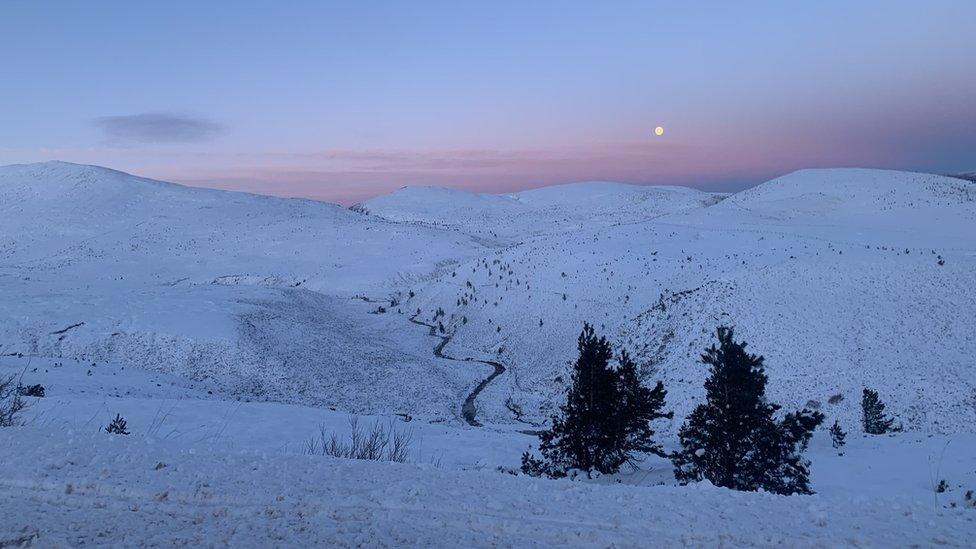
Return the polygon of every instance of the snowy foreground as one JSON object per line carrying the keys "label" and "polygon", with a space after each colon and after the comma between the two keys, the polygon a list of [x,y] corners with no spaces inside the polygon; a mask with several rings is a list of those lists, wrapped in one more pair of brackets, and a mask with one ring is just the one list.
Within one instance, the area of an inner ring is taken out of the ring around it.
{"label": "snowy foreground", "polygon": [[229,452],[220,447],[194,452],[170,444],[99,434],[13,428],[0,432],[0,453],[5,468],[0,482],[0,541],[33,540],[42,545],[118,544],[267,546],[272,545],[411,546],[553,546],[755,545],[824,546],[847,544],[872,546],[969,545],[976,534],[976,514],[971,510],[945,510],[930,501],[906,502],[897,498],[862,496],[833,497],[825,496],[788,497],[751,493],[736,493],[708,486],[670,487],[599,486],[576,482],[520,478],[494,472],[458,472],[426,466],[390,464],[254,452]]}
{"label": "snowy foreground", "polygon": [[[614,479],[550,481],[508,474],[533,438],[522,433],[385,418],[363,418],[363,422],[391,422],[415,437],[407,464],[391,464],[303,455],[303,443],[322,429],[345,434],[348,415],[341,411],[274,403],[229,402],[170,384],[173,379],[111,365],[1,357],[0,374],[30,371],[50,389],[46,397],[32,400],[27,426],[0,429],[0,544],[20,541],[44,547],[92,544],[133,545],[201,545],[478,546],[499,545],[646,546],[650,545],[821,546],[968,545],[976,533],[976,509],[966,506],[964,493],[976,486],[976,435],[933,436],[905,433],[888,437],[851,436],[841,456],[819,432],[810,450],[815,495],[786,497],[760,493],[739,493],[706,485],[675,486],[668,462],[648,459],[639,471],[626,471]],[[118,412],[129,420],[129,436],[108,435],[101,427]],[[948,491],[936,494],[935,485],[945,478]]]}

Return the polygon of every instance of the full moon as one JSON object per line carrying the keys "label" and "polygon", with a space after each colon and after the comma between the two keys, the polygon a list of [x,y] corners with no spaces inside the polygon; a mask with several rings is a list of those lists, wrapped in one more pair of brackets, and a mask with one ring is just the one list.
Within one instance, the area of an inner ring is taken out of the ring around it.
{"label": "full moon", "polygon": [[662,126],[658,126],[654,129],[654,133],[658,136],[660,136],[664,134],[664,129]]}

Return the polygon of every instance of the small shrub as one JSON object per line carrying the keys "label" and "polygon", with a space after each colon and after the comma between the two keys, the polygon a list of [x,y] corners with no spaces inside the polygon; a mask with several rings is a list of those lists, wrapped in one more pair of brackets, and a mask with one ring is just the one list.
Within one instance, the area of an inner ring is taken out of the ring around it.
{"label": "small shrub", "polygon": [[106,432],[112,434],[126,435],[130,434],[127,430],[127,421],[118,414],[116,416],[105,429]]}
{"label": "small shrub", "polygon": [[566,476],[566,472],[560,469],[555,469],[545,460],[534,457],[528,450],[522,454],[520,471],[524,474],[535,477],[561,478]]}
{"label": "small shrub", "polygon": [[38,384],[33,384],[35,385],[23,386],[18,385],[17,391],[21,396],[34,397],[45,397],[45,389],[42,385]]}
{"label": "small shrub", "polygon": [[521,406],[514,400],[512,396],[509,396],[506,400],[504,404],[507,409],[514,415],[516,419],[520,419],[523,415],[523,410]]}
{"label": "small shrub", "polygon": [[308,455],[320,455],[340,458],[405,463],[410,454],[413,441],[412,432],[397,430],[392,423],[385,425],[377,421],[367,429],[361,426],[358,417],[354,416],[349,418],[350,432],[348,442],[334,432],[328,432],[322,426],[318,436],[310,438],[305,444],[304,453]]}
{"label": "small shrub", "polygon": [[836,449],[838,449],[845,445],[846,433],[842,429],[838,422],[835,420],[834,424],[830,427],[829,431],[831,436],[832,446]]}
{"label": "small shrub", "polygon": [[0,427],[7,427],[21,425],[20,415],[24,409],[28,406],[27,402],[23,400],[14,376],[10,376],[5,378],[0,378]]}

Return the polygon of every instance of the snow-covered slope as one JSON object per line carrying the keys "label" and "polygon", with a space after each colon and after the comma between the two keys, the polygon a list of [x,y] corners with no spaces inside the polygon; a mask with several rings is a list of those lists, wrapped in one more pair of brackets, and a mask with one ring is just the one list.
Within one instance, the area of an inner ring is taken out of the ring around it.
{"label": "snow-covered slope", "polygon": [[299,285],[337,295],[350,295],[367,288],[388,288],[399,280],[425,276],[458,255],[476,253],[480,247],[464,237],[432,229],[406,227],[363,216],[332,204],[185,187],[141,178],[99,167],[54,162],[0,168],[0,259],[6,265],[48,272],[97,263],[102,276],[116,278],[127,275],[169,283],[174,275],[189,275],[188,283],[210,282],[220,277],[266,278],[276,285]]}
{"label": "snow-covered slope", "polygon": [[926,174],[878,170],[852,169],[802,170],[743,191],[732,196],[707,212],[698,212],[699,223],[720,226],[730,222],[799,234],[871,244],[889,244],[876,239],[897,240],[898,244],[937,247],[969,246],[970,240],[968,232],[976,223],[976,185],[954,178]]}
{"label": "snow-covered slope", "polygon": [[976,352],[976,295],[970,290],[976,278],[976,185],[948,177],[869,170],[810,170],[792,174],[736,194],[712,206],[660,217],[649,222],[601,227],[527,242],[469,263],[424,289],[425,312],[444,308],[444,320],[456,333],[446,351],[470,349],[493,354],[508,368],[481,396],[486,415],[511,422],[514,408],[536,422],[549,414],[568,381],[568,365],[575,352],[575,337],[585,321],[638,355],[649,378],[664,379],[677,417],[671,431],[701,398],[705,369],[696,361],[719,324],[734,325],[755,351],[768,357],[772,399],[791,407],[814,406],[851,428],[857,428],[861,387],[877,388],[907,428],[942,431],[968,430],[976,418],[976,384],[971,358]]}
{"label": "snow-covered slope", "polygon": [[[375,463],[304,454],[305,442],[322,430],[348,437],[348,414],[321,408],[269,403],[223,401],[202,391],[172,386],[175,379],[113,364],[0,356],[0,376],[15,374],[47,388],[45,398],[30,398],[26,427],[0,428],[0,543],[42,546],[188,544],[250,546],[287,545],[441,545],[462,541],[468,546],[543,545],[642,546],[650,539],[664,545],[804,546],[933,544],[964,545],[976,534],[974,511],[965,494],[976,485],[976,435],[938,436],[905,433],[884,437],[850,436],[842,452],[833,449],[825,432],[815,434],[808,452],[816,495],[785,497],[761,493],[737,493],[703,483],[677,487],[667,460],[652,458],[611,478],[553,481],[510,475],[533,436],[391,418],[360,417],[361,424],[391,426],[413,440],[403,464]],[[127,420],[128,436],[110,435],[101,429],[118,413]],[[944,493],[934,491],[940,480],[947,481]]]}
{"label": "snow-covered slope", "polygon": [[511,243],[535,236],[578,230],[584,227],[601,226],[642,221],[664,214],[700,208],[718,201],[724,196],[682,187],[642,186],[609,182],[581,182],[547,187],[505,195],[488,194],[433,187],[406,187],[396,192],[371,199],[352,208],[356,210],[392,220],[450,227],[495,243]]}
{"label": "snow-covered slope", "polygon": [[418,186],[420,187],[404,187],[392,193],[376,197],[360,204],[354,205],[352,209],[386,218],[390,220],[448,225],[454,223],[480,221],[491,222],[494,217],[510,215],[514,212],[524,211],[517,201],[507,196],[472,192],[447,188]]}
{"label": "snow-covered slope", "polygon": [[362,410],[401,410],[420,402],[422,410],[450,416],[477,374],[443,368],[432,361],[423,330],[412,326],[417,347],[392,334],[386,318],[368,314],[379,306],[352,299],[356,294],[386,295],[405,282],[415,282],[442,272],[460,259],[481,254],[482,246],[464,235],[436,228],[408,226],[358,214],[332,204],[190,188],[140,178],[99,167],[54,162],[0,168],[0,343],[4,352],[83,358],[92,361],[112,361],[215,383],[222,391],[250,398],[313,402]]}
{"label": "snow-covered slope", "polygon": [[598,210],[625,209],[639,205],[654,207],[653,202],[673,199],[682,195],[700,199],[709,194],[691,188],[672,186],[647,186],[613,182],[594,181],[548,186],[514,193],[509,196],[519,202],[535,208],[556,207],[571,207]]}

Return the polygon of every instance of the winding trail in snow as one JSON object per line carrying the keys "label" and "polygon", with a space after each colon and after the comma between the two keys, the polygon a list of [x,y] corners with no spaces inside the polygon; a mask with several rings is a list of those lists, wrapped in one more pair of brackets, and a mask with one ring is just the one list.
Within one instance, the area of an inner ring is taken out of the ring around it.
{"label": "winding trail in snow", "polygon": [[461,413],[463,418],[469,425],[477,427],[483,426],[476,418],[477,409],[475,402],[479,394],[496,378],[505,372],[506,368],[501,364],[495,361],[475,359],[469,357],[461,359],[444,354],[443,349],[450,341],[453,335],[442,335],[437,333],[437,326],[418,320],[416,314],[407,319],[412,323],[429,328],[429,336],[438,337],[441,341],[433,348],[433,354],[439,358],[461,362],[476,362],[493,367],[494,371],[477,385],[467,396],[461,406]]}

